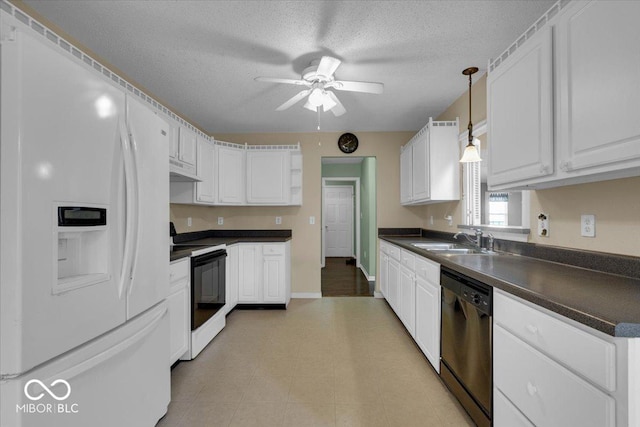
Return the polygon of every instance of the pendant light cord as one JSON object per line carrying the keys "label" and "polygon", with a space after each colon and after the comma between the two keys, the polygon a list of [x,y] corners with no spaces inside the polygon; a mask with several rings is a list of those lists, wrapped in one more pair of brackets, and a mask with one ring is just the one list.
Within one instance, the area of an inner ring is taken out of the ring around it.
{"label": "pendant light cord", "polygon": [[471,115],[472,92],[472,74],[469,74],[469,114],[468,135],[468,145],[473,145],[473,127]]}

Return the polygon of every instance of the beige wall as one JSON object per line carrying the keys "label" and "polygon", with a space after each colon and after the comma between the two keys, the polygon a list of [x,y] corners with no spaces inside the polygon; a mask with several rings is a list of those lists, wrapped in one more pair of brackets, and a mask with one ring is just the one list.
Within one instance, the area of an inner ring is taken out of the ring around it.
{"label": "beige wall", "polygon": [[[346,156],[337,149],[337,139],[341,133],[321,133],[242,134],[215,135],[216,139],[230,142],[256,144],[292,144],[301,143],[303,156],[303,205],[299,207],[203,207],[171,204],[171,217],[179,233],[190,231],[213,229],[292,229],[292,292],[320,292],[321,238],[321,157]],[[407,142],[416,132],[355,132],[359,139],[359,147],[354,156],[376,156],[378,198],[377,215],[378,227],[420,227],[422,223],[421,208],[405,208],[400,205],[399,194],[399,160],[400,146]],[[282,225],[275,226],[275,216],[282,216]],[[220,216],[224,217],[224,226],[218,226],[216,220]],[[316,216],[316,225],[309,225],[309,216]],[[192,217],[193,224],[191,228],[186,227],[188,216]]]}
{"label": "beige wall", "polygon": [[[640,227],[640,177],[561,187],[552,189],[531,191],[530,217],[532,233],[529,237],[530,242],[546,245],[590,250],[636,256],[640,256]],[[450,202],[424,207],[422,227],[451,232],[458,230],[454,227],[462,222],[460,202]],[[486,118],[486,76],[477,81],[472,88],[472,108],[473,122],[478,123]],[[436,119],[441,120],[452,120],[460,116],[461,131],[465,130],[468,122],[468,92],[467,91]],[[580,237],[580,214],[596,214],[596,238]],[[542,212],[550,216],[550,237],[537,237],[537,215]],[[449,214],[454,215],[453,226],[449,226],[443,217]],[[434,218],[434,226],[429,225],[429,219],[432,214]],[[483,140],[483,146],[490,145],[490,141]]]}

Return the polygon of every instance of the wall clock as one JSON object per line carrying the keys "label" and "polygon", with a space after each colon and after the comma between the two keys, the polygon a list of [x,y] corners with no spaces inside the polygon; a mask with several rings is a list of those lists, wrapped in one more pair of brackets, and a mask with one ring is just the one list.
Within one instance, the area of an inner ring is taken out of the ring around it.
{"label": "wall clock", "polygon": [[338,146],[340,150],[344,153],[349,154],[355,152],[358,147],[358,139],[354,134],[350,133],[344,133],[339,137],[338,142]]}

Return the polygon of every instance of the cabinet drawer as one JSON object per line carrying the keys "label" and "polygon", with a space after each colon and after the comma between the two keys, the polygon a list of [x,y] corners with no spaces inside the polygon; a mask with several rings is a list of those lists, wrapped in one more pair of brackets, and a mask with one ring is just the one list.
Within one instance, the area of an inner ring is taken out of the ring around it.
{"label": "cabinet drawer", "polygon": [[414,270],[415,272],[415,263],[416,257],[413,253],[403,250],[401,250],[401,264],[413,272]]}
{"label": "cabinet drawer", "polygon": [[282,244],[266,244],[264,245],[263,246],[263,255],[284,255],[285,253],[285,246]]}
{"label": "cabinet drawer", "polygon": [[400,261],[400,253],[401,249],[399,247],[392,245],[388,245],[388,255],[392,258],[398,261]]}
{"label": "cabinet drawer", "polygon": [[417,277],[424,279],[435,285],[439,285],[440,281],[439,277],[440,275],[440,264],[424,258],[417,256],[415,259],[415,272]]}
{"label": "cabinet drawer", "polygon": [[170,264],[170,283],[175,283],[180,282],[185,280],[189,282],[190,272],[190,258],[185,258],[174,262]]}
{"label": "cabinet drawer", "polygon": [[615,400],[524,342],[500,326],[495,326],[494,331],[494,385],[534,424],[540,426],[563,426],[600,427],[615,426]]}
{"label": "cabinet drawer", "polygon": [[502,326],[526,342],[577,373],[610,391],[614,391],[616,387],[616,350],[614,345],[558,319],[515,300],[499,292],[494,292],[494,321]]}
{"label": "cabinet drawer", "polygon": [[385,242],[381,240],[380,243],[380,252],[384,253],[388,255],[389,253],[389,247],[390,245]]}
{"label": "cabinet drawer", "polygon": [[499,390],[494,387],[493,418],[493,427],[535,427]]}

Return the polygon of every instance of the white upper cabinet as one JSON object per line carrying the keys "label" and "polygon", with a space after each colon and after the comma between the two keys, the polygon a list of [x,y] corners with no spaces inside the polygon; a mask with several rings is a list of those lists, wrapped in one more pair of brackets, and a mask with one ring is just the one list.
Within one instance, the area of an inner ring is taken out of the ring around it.
{"label": "white upper cabinet", "polygon": [[245,179],[246,175],[245,152],[244,148],[239,148],[223,146],[218,146],[218,187],[219,203],[235,205],[245,203]]}
{"label": "white upper cabinet", "polygon": [[170,173],[170,180],[173,182],[192,182],[200,180],[196,171],[197,141],[197,137],[195,133],[184,127],[179,126],[175,123],[171,123],[169,139],[170,143],[169,155]]}
{"label": "white upper cabinet", "polygon": [[552,56],[553,50],[552,27],[547,27],[530,39],[494,72],[490,73],[487,79],[489,158],[489,168],[488,185],[493,186],[549,175],[553,172],[553,81]]}
{"label": "white upper cabinet", "polygon": [[410,204],[412,201],[412,190],[413,186],[412,177],[412,145],[408,145],[403,148],[400,157],[400,166],[401,188],[400,195],[402,204]]}
{"label": "white upper cabinet", "polygon": [[434,121],[430,118],[428,124],[422,129],[401,149],[401,201],[402,205],[433,203],[460,199],[460,175],[458,135],[458,121]]}
{"label": "white upper cabinet", "polygon": [[291,165],[290,152],[283,150],[264,150],[258,149],[247,151],[247,202],[251,204],[280,205],[284,205],[289,203],[291,192]]}
{"label": "white upper cabinet", "polygon": [[489,169],[488,184],[491,190],[544,188],[640,175],[640,122],[637,115],[640,110],[640,57],[637,46],[640,35],[637,19],[640,14],[640,2],[634,1],[578,1],[558,2],[497,59],[489,63],[489,74],[487,80]]}
{"label": "white upper cabinet", "polygon": [[196,191],[194,203],[199,203],[212,204],[216,202],[217,179],[216,156],[217,147],[212,143],[198,137],[197,154],[197,174],[203,181],[195,183]]}
{"label": "white upper cabinet", "polygon": [[197,137],[196,133],[185,127],[180,127],[179,132],[179,160],[189,165],[196,165],[197,151]]}
{"label": "white upper cabinet", "polygon": [[612,170],[640,165],[640,52],[638,45],[640,38],[640,1],[582,1],[569,5],[559,21],[557,42],[558,98],[558,133],[561,144],[559,167],[566,172],[582,170],[588,173],[589,168],[603,166]]}

